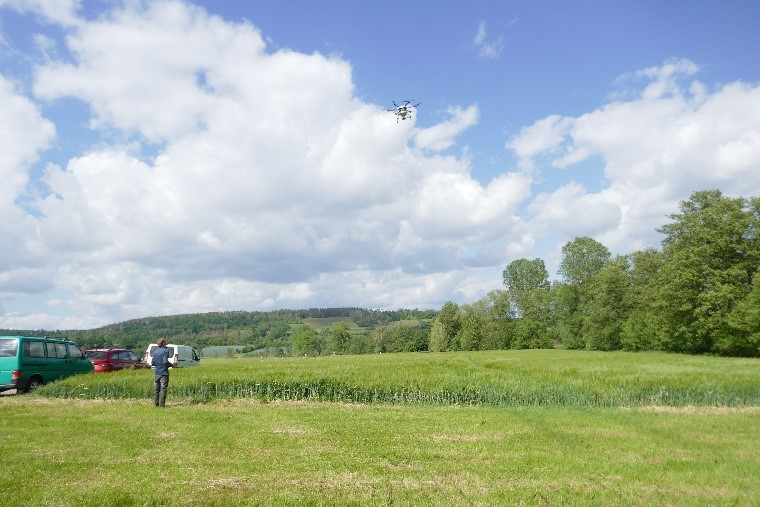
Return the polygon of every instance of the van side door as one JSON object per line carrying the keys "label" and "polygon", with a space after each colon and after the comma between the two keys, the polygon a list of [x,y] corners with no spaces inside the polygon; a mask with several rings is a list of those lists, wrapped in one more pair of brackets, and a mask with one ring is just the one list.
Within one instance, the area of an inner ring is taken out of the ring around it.
{"label": "van side door", "polygon": [[94,368],[93,364],[88,360],[77,344],[69,342],[66,345],[68,353],[68,360],[69,362],[67,375],[88,372],[92,372]]}
{"label": "van side door", "polygon": [[47,376],[45,379],[46,382],[57,380],[64,377],[68,368],[67,361],[67,355],[66,346],[64,343],[48,341],[45,344],[47,356]]}
{"label": "van side door", "polygon": [[48,366],[45,351],[45,340],[23,339],[22,350],[21,368],[25,381],[35,375],[39,375],[42,379],[43,383],[47,381],[49,376]]}

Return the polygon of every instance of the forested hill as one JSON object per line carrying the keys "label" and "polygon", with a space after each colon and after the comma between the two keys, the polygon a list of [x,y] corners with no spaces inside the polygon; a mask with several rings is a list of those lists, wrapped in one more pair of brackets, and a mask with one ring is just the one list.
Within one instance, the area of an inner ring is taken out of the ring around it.
{"label": "forested hill", "polygon": [[374,310],[358,308],[315,308],[300,310],[277,310],[265,312],[232,311],[139,318],[88,330],[14,330],[0,329],[0,335],[15,335],[63,337],[76,341],[84,348],[107,347],[122,347],[140,350],[161,336],[172,342],[192,345],[198,350],[210,345],[242,345],[256,348],[275,347],[282,345],[290,334],[292,326],[300,324],[306,319],[342,318],[351,320],[358,326],[368,330],[398,321],[410,319],[433,319],[438,312],[431,310],[409,310],[403,309],[391,311]]}

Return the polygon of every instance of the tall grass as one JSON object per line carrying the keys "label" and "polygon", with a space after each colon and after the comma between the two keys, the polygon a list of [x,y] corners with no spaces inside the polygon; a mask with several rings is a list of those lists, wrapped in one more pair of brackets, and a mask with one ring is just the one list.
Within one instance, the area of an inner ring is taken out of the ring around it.
{"label": "tall grass", "polygon": [[[303,358],[237,359],[204,359],[201,367],[171,371],[170,396],[201,402],[232,399],[337,401],[356,403],[428,404],[446,405],[465,404],[504,406],[573,406],[606,407],[660,405],[673,406],[735,406],[760,405],[760,360],[647,353],[530,350],[447,353],[421,353]],[[152,372],[143,370],[109,374],[76,376],[44,386],[37,391],[42,396],[67,398],[144,399],[152,396]]]}

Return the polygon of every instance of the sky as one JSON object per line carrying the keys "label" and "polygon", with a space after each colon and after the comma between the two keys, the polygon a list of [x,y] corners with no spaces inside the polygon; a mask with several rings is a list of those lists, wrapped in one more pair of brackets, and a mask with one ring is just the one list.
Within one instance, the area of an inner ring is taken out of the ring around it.
{"label": "sky", "polygon": [[[256,311],[345,306],[392,310],[402,308],[439,309],[444,302],[471,303],[502,286],[505,265],[519,258],[541,258],[555,279],[563,245],[579,236],[593,237],[617,256],[662,245],[658,229],[695,190],[718,189],[732,198],[760,196],[760,1],[746,0],[421,1],[358,2],[354,1],[0,0],[0,329],[85,329],[141,317],[232,310]],[[391,108],[403,101],[422,102],[409,120],[398,121]]]}

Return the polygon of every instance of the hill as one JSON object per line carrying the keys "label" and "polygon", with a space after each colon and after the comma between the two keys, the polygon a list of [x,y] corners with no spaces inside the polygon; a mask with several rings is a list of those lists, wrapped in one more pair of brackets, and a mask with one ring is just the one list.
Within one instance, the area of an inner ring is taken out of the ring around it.
{"label": "hill", "polygon": [[191,345],[198,351],[213,346],[242,346],[252,349],[265,349],[280,350],[289,347],[288,339],[294,327],[307,325],[319,332],[324,332],[333,322],[346,321],[351,323],[352,333],[365,336],[374,329],[405,320],[417,322],[430,321],[438,313],[432,310],[403,309],[390,311],[346,307],[342,308],[317,308],[297,310],[277,310],[266,312],[233,311],[148,317],[130,320],[88,330],[18,330],[0,329],[1,335],[17,335],[66,337],[77,342],[84,348],[107,347],[122,347],[138,350],[143,349],[160,337],[166,337],[170,342]]}

